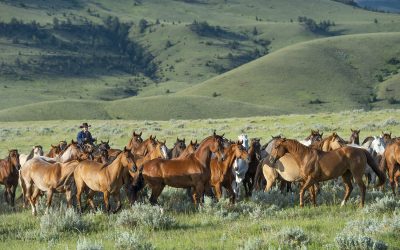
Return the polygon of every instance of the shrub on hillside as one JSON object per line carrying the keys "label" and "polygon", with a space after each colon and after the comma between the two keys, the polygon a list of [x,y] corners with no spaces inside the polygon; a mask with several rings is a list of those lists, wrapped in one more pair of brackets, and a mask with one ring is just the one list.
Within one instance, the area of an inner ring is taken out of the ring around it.
{"label": "shrub on hillside", "polygon": [[93,241],[95,242],[85,239],[87,238],[81,238],[77,240],[77,245],[76,249],[79,250],[103,250],[104,248],[102,243],[101,242]]}
{"label": "shrub on hillside", "polygon": [[305,246],[309,243],[310,239],[309,238],[301,228],[285,228],[278,233],[277,236],[279,240],[280,244],[287,246],[291,248],[297,248]]}
{"label": "shrub on hillside", "polygon": [[362,250],[385,250],[389,247],[383,242],[379,241],[377,241],[367,236],[363,235],[355,235],[343,234],[339,234],[335,239],[336,246],[340,249],[345,250],[359,249]]}

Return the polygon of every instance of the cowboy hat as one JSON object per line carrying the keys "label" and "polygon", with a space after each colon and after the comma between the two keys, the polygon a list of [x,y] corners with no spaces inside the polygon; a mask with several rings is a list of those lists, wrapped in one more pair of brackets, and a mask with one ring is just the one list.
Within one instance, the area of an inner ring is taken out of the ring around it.
{"label": "cowboy hat", "polygon": [[86,123],[83,123],[82,126],[81,124],[79,128],[90,127],[92,126],[87,124],[89,123],[84,122]]}

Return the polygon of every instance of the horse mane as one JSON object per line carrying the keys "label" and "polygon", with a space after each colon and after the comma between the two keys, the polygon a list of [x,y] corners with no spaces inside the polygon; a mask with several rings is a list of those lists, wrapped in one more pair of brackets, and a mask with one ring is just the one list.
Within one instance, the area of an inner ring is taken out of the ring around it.
{"label": "horse mane", "polygon": [[120,155],[120,154],[124,152],[125,151],[120,151],[111,162],[110,160],[103,164],[104,165],[100,168],[101,170],[108,166],[116,160]]}
{"label": "horse mane", "polygon": [[26,161],[27,161],[33,158],[34,154],[34,149],[36,148],[32,148],[31,152],[30,153],[27,157]]}
{"label": "horse mane", "polygon": [[307,153],[311,153],[315,151],[313,150],[318,150],[318,149],[311,147],[306,146],[302,144],[298,141],[294,139],[285,139],[285,142],[290,142],[292,145],[293,143],[294,151],[299,152],[303,151],[307,151]]}

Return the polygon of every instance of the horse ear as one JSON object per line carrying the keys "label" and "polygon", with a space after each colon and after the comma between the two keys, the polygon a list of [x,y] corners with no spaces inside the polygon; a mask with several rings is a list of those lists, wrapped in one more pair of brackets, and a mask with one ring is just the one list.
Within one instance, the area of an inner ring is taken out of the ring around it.
{"label": "horse ear", "polygon": [[176,140],[178,143],[179,139],[178,136]]}
{"label": "horse ear", "polygon": [[242,145],[243,144],[243,140],[238,140],[237,143],[238,145]]}
{"label": "horse ear", "polygon": [[320,136],[322,137],[324,133],[321,133]]}
{"label": "horse ear", "polygon": [[143,135],[142,134],[142,132],[140,132],[139,136]]}
{"label": "horse ear", "polygon": [[390,138],[392,134],[392,133],[391,131],[389,134]]}
{"label": "horse ear", "polygon": [[107,144],[109,144],[109,138],[107,141]]}
{"label": "horse ear", "polygon": [[163,144],[166,144],[166,140],[165,138]]}
{"label": "horse ear", "polygon": [[183,141],[184,144],[185,142],[185,138],[181,141]]}
{"label": "horse ear", "polygon": [[224,133],[220,136],[223,137],[224,137],[225,133]]}
{"label": "horse ear", "polygon": [[361,133],[360,132],[360,128],[358,131],[357,129],[357,134]]}
{"label": "horse ear", "polygon": [[131,150],[127,149],[126,145],[124,148],[124,152],[130,151]]}
{"label": "horse ear", "polygon": [[351,132],[354,132],[353,128],[352,130],[351,128]]}
{"label": "horse ear", "polygon": [[57,147],[51,144],[52,149],[53,148],[55,148]]}
{"label": "horse ear", "polygon": [[213,133],[213,136],[216,136],[216,131],[214,129]]}
{"label": "horse ear", "polygon": [[196,145],[198,141],[197,142],[197,138],[194,144]]}

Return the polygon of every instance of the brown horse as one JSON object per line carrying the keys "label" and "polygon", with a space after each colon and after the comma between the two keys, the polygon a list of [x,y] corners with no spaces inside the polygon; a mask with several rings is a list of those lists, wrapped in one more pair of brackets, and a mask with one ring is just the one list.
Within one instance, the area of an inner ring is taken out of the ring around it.
{"label": "brown horse", "polygon": [[245,188],[245,192],[247,197],[250,197],[253,189],[253,187],[255,184],[255,176],[257,171],[257,167],[261,158],[261,148],[260,139],[256,138],[252,138],[250,142],[249,152],[249,158],[248,169],[245,175],[245,177],[243,181],[243,184]]}
{"label": "brown horse", "polygon": [[9,150],[8,156],[4,159],[0,159],[0,184],[4,185],[5,187],[4,195],[6,202],[12,206],[14,206],[15,198],[15,192],[18,185],[18,172],[20,168],[20,166],[18,150],[14,149],[13,150]]}
{"label": "brown horse", "polygon": [[160,158],[164,159],[168,159],[168,155],[166,145],[166,141],[162,142],[157,140],[155,148],[150,152],[147,155],[143,156],[139,155],[135,155],[135,162],[137,166],[141,166],[147,162],[154,159]]}
{"label": "brown horse", "polygon": [[81,161],[74,171],[74,178],[77,190],[77,194],[76,194],[79,212],[82,212],[81,201],[81,197],[82,193],[87,186],[89,188],[88,201],[93,210],[95,207],[93,199],[95,192],[102,192],[106,211],[110,213],[109,196],[111,194],[117,202],[117,207],[114,212],[118,211],[121,207],[120,194],[120,190],[124,182],[123,183],[124,176],[129,174],[133,175],[137,170],[134,160],[134,156],[128,149],[124,148],[124,149],[113,162],[106,166],[100,163],[93,161]]}
{"label": "brown horse", "polygon": [[177,137],[177,139],[172,149],[168,151],[169,157],[170,159],[177,158],[181,155],[186,148],[185,139],[182,139],[182,140]]}
{"label": "brown horse", "polygon": [[226,188],[230,196],[231,203],[235,203],[235,194],[232,187],[232,183],[235,178],[232,172],[232,166],[235,160],[239,158],[245,160],[249,160],[249,155],[246,150],[242,145],[243,142],[239,141],[232,144],[224,149],[225,158],[222,162],[215,158],[212,159],[210,164],[211,172],[211,186],[214,187],[215,193],[217,200],[220,200],[222,193],[222,187]]}
{"label": "brown horse", "polygon": [[192,141],[191,139],[190,143],[180,155],[180,156],[176,158],[179,159],[183,159],[187,158],[187,157],[195,152],[199,146],[199,143],[198,145],[197,140],[193,142]]}
{"label": "brown horse", "polygon": [[307,141],[311,141],[311,143],[318,142],[316,141],[321,141],[322,139],[323,133],[320,133],[319,130],[311,130],[311,132],[309,136],[304,139]]}
{"label": "brown horse", "polygon": [[345,144],[353,144],[360,145],[359,137],[360,131],[361,130],[355,130],[351,129],[351,135],[349,141]]}
{"label": "brown horse", "polygon": [[[346,188],[346,192],[342,204],[343,206],[348,199],[352,190],[352,176],[360,188],[361,194],[361,206],[364,206],[365,194],[366,187],[362,179],[367,162],[379,177],[379,185],[383,185],[385,181],[385,174],[380,170],[368,151],[359,148],[349,147],[343,147],[329,152],[325,152],[307,147],[296,141],[283,138],[276,141],[270,156],[270,162],[274,163],[287,153],[291,154],[299,167],[300,174],[304,182],[300,190],[300,206],[303,207],[303,198],[305,190],[309,188],[316,183],[336,178],[342,176]],[[316,196],[312,197],[314,205],[316,205]]]}
{"label": "brown horse", "polygon": [[52,162],[47,161],[38,157],[30,160],[25,163],[24,168],[21,169],[20,180],[23,195],[28,199],[31,205],[33,215],[37,215],[36,204],[37,198],[41,191],[47,193],[47,205],[46,214],[51,205],[53,192],[62,193],[66,193],[67,204],[69,208],[71,205],[71,186],[67,182],[68,176],[72,173],[79,162],[75,160],[66,163]]}
{"label": "brown horse", "polygon": [[399,185],[400,169],[400,143],[399,141],[390,144],[386,146],[381,162],[381,169],[384,169],[388,172],[389,180],[392,190],[392,191],[395,196]]}
{"label": "brown horse", "polygon": [[[43,160],[45,160],[51,162],[61,162],[63,163],[74,160],[78,160],[79,156],[82,151],[78,145],[78,143],[73,140],[72,140],[70,144],[69,144],[61,151],[54,157],[44,156],[38,156]],[[51,148],[50,153],[53,151],[54,153],[57,152],[56,147],[52,145],[52,150]]]}
{"label": "brown horse", "polygon": [[45,156],[50,158],[54,158],[58,156],[62,150],[61,149],[59,145],[54,146],[54,145],[51,144],[51,148],[50,150]]}
{"label": "brown horse", "polygon": [[201,201],[205,190],[209,190],[211,173],[210,168],[211,154],[215,153],[219,159],[223,160],[224,156],[223,149],[223,137],[215,134],[206,138],[201,142],[198,148],[194,153],[183,159],[174,159],[170,160],[160,159],[155,159],[145,163],[141,170],[145,183],[149,186],[152,191],[150,202],[155,205],[159,196],[166,185],[177,188],[193,188],[194,191],[192,197],[195,204]]}
{"label": "brown horse", "polygon": [[134,132],[133,130],[132,137],[129,141],[126,147],[132,149],[132,150],[136,150],[143,142],[143,140],[141,136],[142,134],[142,132],[141,131],[138,135],[135,130]]}

